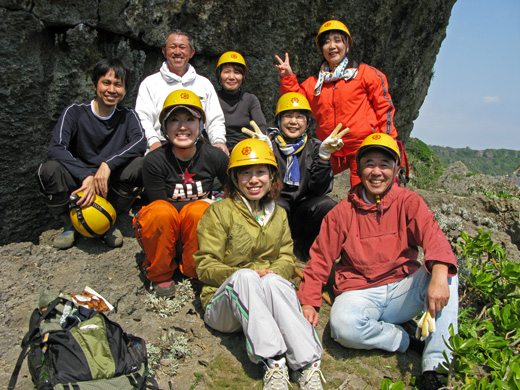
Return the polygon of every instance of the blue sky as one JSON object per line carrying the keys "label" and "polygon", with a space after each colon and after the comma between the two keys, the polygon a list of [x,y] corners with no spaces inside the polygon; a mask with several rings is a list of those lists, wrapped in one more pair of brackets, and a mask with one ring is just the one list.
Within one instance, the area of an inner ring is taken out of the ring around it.
{"label": "blue sky", "polygon": [[428,144],[480,150],[490,148],[520,150],[520,66],[520,0],[457,0],[453,8],[447,32],[447,36],[443,42],[434,67],[434,77],[418,117],[415,121],[411,136],[419,139]]}

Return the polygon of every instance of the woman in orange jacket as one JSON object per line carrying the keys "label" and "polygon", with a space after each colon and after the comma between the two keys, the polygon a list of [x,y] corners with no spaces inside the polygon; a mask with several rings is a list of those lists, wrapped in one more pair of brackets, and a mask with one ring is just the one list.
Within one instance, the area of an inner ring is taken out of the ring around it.
{"label": "woman in orange jacket", "polygon": [[360,64],[347,57],[353,42],[348,28],[341,21],[331,20],[323,24],[319,30],[316,40],[316,44],[323,55],[324,61],[318,73],[310,77],[300,85],[290,65],[288,52],[283,60],[276,54],[279,64],[275,66],[279,72],[281,81],[280,95],[290,92],[298,92],[306,96],[310,103],[317,125],[316,134],[322,141],[332,133],[337,124],[341,123],[351,130],[343,137],[344,147],[330,156],[334,175],[350,168],[351,186],[359,184],[355,154],[361,143],[371,132],[383,132],[395,139],[398,135],[393,123],[395,107],[388,91],[388,83],[385,75],[377,69],[367,64]]}

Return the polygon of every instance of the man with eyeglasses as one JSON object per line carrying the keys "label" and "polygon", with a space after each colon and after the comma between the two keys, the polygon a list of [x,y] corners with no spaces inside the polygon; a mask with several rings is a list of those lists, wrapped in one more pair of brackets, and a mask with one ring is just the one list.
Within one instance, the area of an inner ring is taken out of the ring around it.
{"label": "man with eyeglasses", "polygon": [[295,251],[302,260],[307,260],[309,248],[319,232],[322,219],[337,203],[326,195],[333,189],[333,176],[329,153],[324,146],[332,147],[330,140],[322,142],[316,138],[308,136],[307,131],[312,121],[312,112],[308,101],[305,96],[298,93],[290,92],[280,97],[276,108],[275,121],[278,128],[269,128],[268,132],[278,164],[280,177],[284,184],[282,191],[277,203],[285,209],[287,213],[294,243]]}

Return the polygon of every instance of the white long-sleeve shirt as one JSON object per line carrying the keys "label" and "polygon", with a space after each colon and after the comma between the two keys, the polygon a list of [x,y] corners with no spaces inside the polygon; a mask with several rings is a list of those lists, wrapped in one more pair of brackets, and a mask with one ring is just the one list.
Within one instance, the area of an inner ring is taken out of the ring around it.
{"label": "white long-sleeve shirt", "polygon": [[140,85],[135,109],[139,116],[141,124],[145,131],[148,143],[148,147],[157,142],[161,142],[165,140],[161,133],[161,126],[159,118],[166,97],[172,92],[179,89],[186,89],[196,93],[200,100],[205,113],[206,118],[205,127],[211,144],[219,143],[226,144],[226,132],[224,115],[222,111],[218,97],[214,88],[209,79],[197,74],[193,66],[188,64],[187,72],[181,77],[169,71],[166,60],[161,67],[159,72],[153,74],[144,79]]}

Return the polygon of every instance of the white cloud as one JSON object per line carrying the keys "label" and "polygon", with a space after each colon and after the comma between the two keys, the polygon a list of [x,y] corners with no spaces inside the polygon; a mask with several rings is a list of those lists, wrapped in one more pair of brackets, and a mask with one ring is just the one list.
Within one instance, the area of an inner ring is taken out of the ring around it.
{"label": "white cloud", "polygon": [[485,96],[482,98],[484,103],[489,104],[496,104],[500,103],[500,98],[497,96]]}

